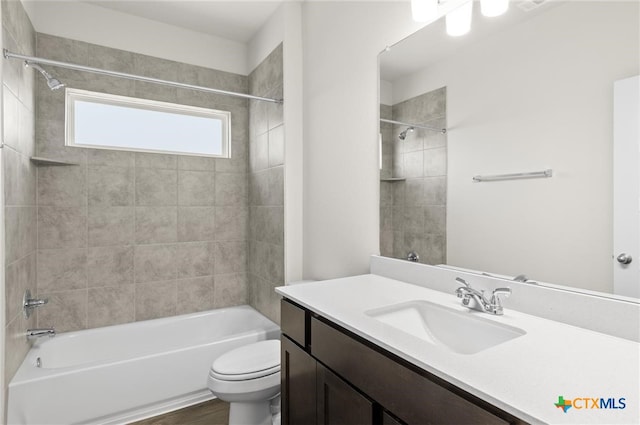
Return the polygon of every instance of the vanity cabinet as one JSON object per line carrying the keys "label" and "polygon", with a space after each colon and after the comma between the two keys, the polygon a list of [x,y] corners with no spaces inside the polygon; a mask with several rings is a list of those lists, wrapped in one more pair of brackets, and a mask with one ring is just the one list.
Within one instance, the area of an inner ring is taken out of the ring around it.
{"label": "vanity cabinet", "polygon": [[341,424],[380,424],[387,425],[410,424],[472,424],[491,425],[524,424],[521,420],[436,376],[373,344],[328,320],[286,299],[281,301],[282,351],[282,425]]}

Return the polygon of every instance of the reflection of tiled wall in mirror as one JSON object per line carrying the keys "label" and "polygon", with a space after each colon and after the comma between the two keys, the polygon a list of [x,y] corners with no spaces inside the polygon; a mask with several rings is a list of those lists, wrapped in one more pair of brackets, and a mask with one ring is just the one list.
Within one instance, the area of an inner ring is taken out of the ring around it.
{"label": "reflection of tiled wall in mirror", "polygon": [[[446,262],[446,190],[447,136],[439,132],[417,128],[401,140],[398,136],[408,127],[383,123],[381,127],[382,139],[382,163],[381,178],[398,177],[406,180],[391,182],[381,182],[380,207],[380,247],[382,255],[405,259],[410,251],[415,251],[420,257],[420,262],[431,264],[440,264]],[[381,105],[381,118],[439,128],[446,128],[446,88],[443,87],[396,104],[392,106]]]}

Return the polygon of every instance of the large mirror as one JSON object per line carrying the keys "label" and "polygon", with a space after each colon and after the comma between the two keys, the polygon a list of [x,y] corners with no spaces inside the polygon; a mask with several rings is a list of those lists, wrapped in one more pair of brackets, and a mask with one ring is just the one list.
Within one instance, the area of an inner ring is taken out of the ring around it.
{"label": "large mirror", "polygon": [[[638,1],[512,1],[507,14],[494,18],[483,18],[476,4],[470,33],[460,37],[447,36],[443,19],[429,25],[380,54],[381,180],[380,185],[380,254],[405,259],[413,251],[422,262],[529,280],[533,283],[562,285],[602,293],[635,296],[640,285],[640,242],[638,204],[639,194],[638,115],[635,119],[635,158],[624,166],[614,165],[615,155],[629,158],[617,148],[614,133],[614,103],[620,116],[619,92],[637,102],[640,92],[632,88],[639,71],[640,10]],[[613,228],[621,193],[631,191],[625,202],[632,205],[635,222]],[[614,240],[635,240],[635,245],[614,246]],[[632,256],[631,264],[618,261],[619,254]],[[620,290],[619,275],[625,276],[627,289]],[[536,172],[527,178],[509,175]]]}

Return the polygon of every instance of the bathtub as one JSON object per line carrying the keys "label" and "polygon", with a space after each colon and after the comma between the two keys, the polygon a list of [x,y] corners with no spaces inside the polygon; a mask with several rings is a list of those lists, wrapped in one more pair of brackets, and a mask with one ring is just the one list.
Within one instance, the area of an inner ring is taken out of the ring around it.
{"label": "bathtub", "polygon": [[214,398],[206,386],[208,372],[213,360],[224,352],[239,346],[266,339],[279,339],[280,328],[249,306],[239,306],[198,313],[68,333],[37,341],[32,348],[9,385],[8,398],[8,424],[122,424],[163,413]]}

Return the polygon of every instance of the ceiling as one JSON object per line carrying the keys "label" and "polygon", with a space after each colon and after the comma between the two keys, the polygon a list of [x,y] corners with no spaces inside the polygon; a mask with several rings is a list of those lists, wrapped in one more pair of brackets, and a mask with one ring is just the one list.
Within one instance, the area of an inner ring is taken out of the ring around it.
{"label": "ceiling", "polygon": [[243,43],[247,43],[267,21],[284,0],[255,0],[247,1],[241,0],[229,1],[207,0],[81,0],[81,1],[116,11],[159,22]]}

